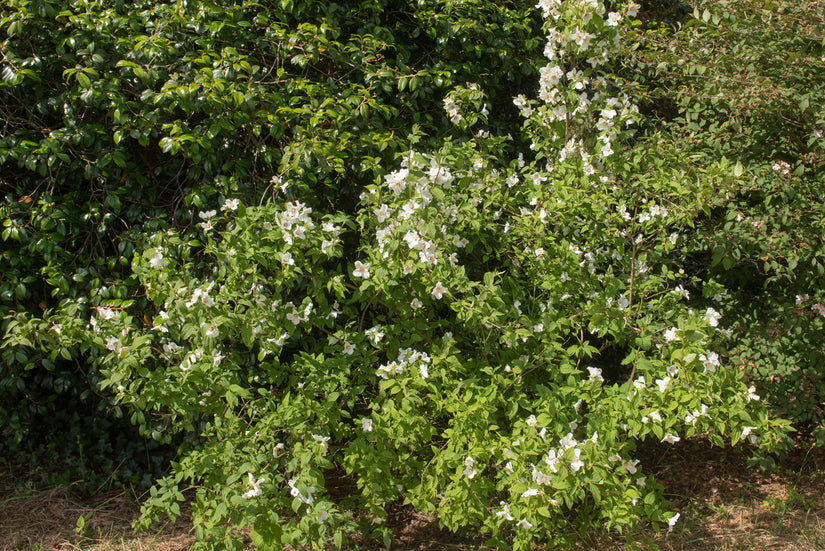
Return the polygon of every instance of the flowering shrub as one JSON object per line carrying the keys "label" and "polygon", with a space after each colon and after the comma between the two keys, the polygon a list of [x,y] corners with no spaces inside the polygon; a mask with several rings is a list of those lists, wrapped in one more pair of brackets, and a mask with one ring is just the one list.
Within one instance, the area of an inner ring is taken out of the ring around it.
{"label": "flowering shrub", "polygon": [[822,402],[825,397],[824,360],[821,343],[825,332],[823,312],[825,276],[821,227],[825,211],[820,200],[825,179],[825,85],[821,76],[825,70],[825,23],[816,15],[822,11],[822,2],[779,2],[768,11],[753,3],[738,0],[724,3],[694,2],[677,32],[646,31],[638,54],[651,103],[651,115],[668,116],[661,136],[698,164],[712,163],[725,156],[737,164],[740,177],[720,187],[710,203],[707,215],[697,220],[696,232],[688,243],[696,271],[702,279],[716,281],[727,289],[722,302],[735,342],[729,353],[731,367],[745,371],[776,414],[791,419],[802,432],[815,431],[819,444],[825,443]]}
{"label": "flowering shrub", "polygon": [[[361,187],[408,145],[407,136],[415,123],[435,140],[453,128],[440,106],[450,85],[474,79],[484,90],[488,105],[510,106],[512,95],[532,76],[541,46],[531,5],[518,2],[396,1],[390,11],[383,0],[331,3],[308,0],[251,3],[162,0],[139,0],[119,4],[82,0],[8,0],[0,3],[0,99],[4,123],[0,148],[0,332],[13,335],[7,322],[31,320],[44,330],[31,340],[6,340],[0,363],[0,438],[26,454],[35,453],[45,440],[61,449],[57,458],[36,458],[47,463],[106,456],[126,467],[116,474],[101,468],[103,480],[117,481],[135,457],[147,457],[146,443],[127,435],[129,412],[99,387],[100,378],[85,338],[65,336],[57,342],[50,327],[71,326],[77,316],[88,320],[97,307],[146,311],[149,306],[131,271],[131,259],[152,232],[172,227],[191,240],[201,220],[197,212],[216,209],[221,195],[256,204],[273,188],[272,174],[283,175],[302,198],[315,206],[331,204],[351,214]],[[80,428],[77,435],[64,431],[66,417],[79,426],[116,426],[109,432],[129,445],[115,449]],[[491,129],[511,125],[504,117],[489,121]],[[86,465],[68,476],[88,478]]]}
{"label": "flowering shrub", "polygon": [[[595,0],[540,1],[547,41],[537,98],[515,97],[532,148],[512,155],[508,139],[481,126],[491,114],[480,86],[470,83],[445,96],[445,114],[459,128],[437,148],[421,147],[421,135],[411,134],[408,151],[361,192],[356,212],[324,212],[309,205],[293,181],[275,178],[274,197],[253,205],[229,195],[198,212],[198,240],[172,229],[154,233],[131,266],[151,305],[148,311],[100,305],[89,318],[64,323],[53,339],[88,341],[106,387],[134,411],[133,419],[147,436],[162,441],[186,434],[171,475],[159,481],[144,509],[144,525],[156,514],[177,514],[183,486],[196,487],[195,524],[199,539],[209,548],[240,548],[237,529],[249,528],[254,543],[264,549],[299,543],[342,545],[348,533],[388,539],[387,506],[400,501],[437,516],[448,529],[479,528],[500,548],[532,549],[532,542],[570,543],[571,530],[601,525],[621,530],[644,520],[672,527],[679,519],[663,500],[661,486],[644,473],[635,452],[643,441],[673,444],[684,438],[702,438],[718,444],[746,439],[761,451],[773,451],[782,445],[785,423],[770,418],[761,398],[725,360],[729,334],[719,299],[724,291],[686,271],[685,234],[708,205],[714,189],[734,176],[725,160],[694,168],[690,176],[659,161],[675,153],[652,141],[634,149],[628,141],[638,116],[625,82],[611,75],[611,58],[623,50],[623,27],[639,8],[632,3],[608,10]],[[328,479],[343,472],[358,490],[340,499]],[[15,326],[21,336],[33,326]]]}

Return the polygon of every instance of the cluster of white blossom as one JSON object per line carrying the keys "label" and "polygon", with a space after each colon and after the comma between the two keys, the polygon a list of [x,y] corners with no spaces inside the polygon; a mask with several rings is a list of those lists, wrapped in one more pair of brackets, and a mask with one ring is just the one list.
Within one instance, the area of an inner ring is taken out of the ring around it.
{"label": "cluster of white blossom", "polygon": [[458,124],[463,118],[459,111],[459,107],[452,98],[448,97],[444,99],[444,107],[450,119],[454,124]]}
{"label": "cluster of white blossom", "polygon": [[403,348],[398,351],[397,359],[386,364],[379,366],[376,374],[379,378],[386,379],[391,375],[400,375],[407,367],[418,365],[419,370],[421,377],[425,379],[429,377],[428,365],[430,362],[430,357],[426,352],[422,352],[409,348]]}
{"label": "cluster of white blossom", "polygon": [[[560,162],[572,155],[583,156],[585,173],[594,174],[595,170],[591,155],[601,162],[614,153],[613,145],[619,135],[621,127],[632,123],[638,110],[626,94],[615,98],[608,92],[612,87],[605,78],[594,72],[622,47],[622,35],[619,29],[620,22],[637,14],[639,6],[631,2],[624,12],[607,12],[603,4],[596,0],[541,0],[538,5],[551,26],[548,30],[544,54],[550,62],[540,69],[539,98],[543,104],[539,109],[539,117],[551,140],[561,140],[562,144],[557,151]],[[525,118],[533,117],[536,110],[524,96],[520,95],[513,101]],[[597,130],[595,151],[590,150],[592,146],[587,138],[592,135],[593,127]],[[584,61],[588,66],[582,67],[580,61]],[[534,143],[533,148],[544,147]]]}
{"label": "cluster of white blossom", "polygon": [[658,217],[663,219],[667,217],[669,213],[668,209],[654,203],[647,210],[643,212],[639,215],[638,220],[639,224],[642,224]]}
{"label": "cluster of white blossom", "polygon": [[288,244],[293,244],[294,239],[305,240],[308,231],[316,227],[310,216],[312,209],[308,207],[303,203],[297,201],[295,202],[288,202],[284,205],[284,209],[276,218],[275,223],[281,229],[283,240]]}
{"label": "cluster of white blossom", "polygon": [[296,498],[303,503],[311,506],[315,499],[314,495],[317,489],[313,486],[306,486],[303,493],[296,483],[299,481],[296,479],[290,479],[287,483],[290,490],[290,495]]}
{"label": "cluster of white blossom", "polygon": [[[458,252],[468,244],[468,240],[453,229],[453,225],[459,221],[463,194],[448,192],[453,188],[457,178],[476,175],[478,179],[466,184],[469,191],[482,189],[481,177],[483,165],[480,161],[466,174],[458,175],[434,156],[426,156],[413,152],[402,161],[402,168],[384,176],[384,188],[390,193],[364,193],[361,199],[372,205],[371,211],[377,224],[375,232],[377,251],[383,263],[391,265],[397,261],[403,275],[410,275],[420,267],[458,266]],[[369,278],[369,264],[358,261],[356,265],[355,277]],[[477,206],[481,201],[480,194],[469,193],[472,206]],[[391,248],[397,252],[391,256],[390,246],[400,242],[405,243],[407,254],[403,249]],[[442,292],[437,285],[432,297],[439,298]],[[413,298],[413,308],[420,304],[419,298]]]}

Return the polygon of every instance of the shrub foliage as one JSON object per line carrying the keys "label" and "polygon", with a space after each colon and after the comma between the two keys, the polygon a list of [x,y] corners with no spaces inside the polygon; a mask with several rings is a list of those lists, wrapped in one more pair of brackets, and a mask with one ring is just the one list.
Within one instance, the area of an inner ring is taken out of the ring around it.
{"label": "shrub foliage", "polygon": [[[746,442],[765,465],[786,444],[787,404],[765,402],[765,368],[776,384],[811,384],[796,418],[810,414],[818,391],[818,354],[804,348],[821,334],[822,307],[813,288],[821,274],[815,208],[808,203],[821,177],[821,141],[784,139],[770,101],[746,112],[731,80],[703,78],[703,54],[731,73],[712,49],[687,55],[683,45],[732,37],[749,3],[698,9],[681,31],[634,22],[639,5],[588,0],[488,3],[421,2],[137,3],[78,2],[69,11],[58,3],[13,0],[4,11],[3,107],[12,115],[0,145],[5,219],[2,290],[4,321],[2,408],[4,430],[25,441],[24,423],[55,393],[101,393],[98,405],[127,417],[149,440],[178,447],[170,472],[153,486],[141,523],[178,512],[183,489],[194,489],[196,534],[204,548],[240,548],[240,528],[262,549],[298,544],[343,546],[353,534],[389,540],[387,508],[401,502],[435,515],[449,529],[476,528],[501,548],[531,549],[534,542],[566,544],[597,524],[621,531],[642,522],[676,524],[659,486],[638,463],[639,446],[690,438],[718,444]],[[817,87],[796,115],[816,139]],[[754,88],[781,77],[790,91],[798,81],[788,72],[765,76],[748,69]],[[799,56],[814,65],[822,47],[803,39]],[[790,340],[766,352],[765,340],[787,333]],[[354,486],[344,497],[334,483],[343,476]],[[753,232],[772,229],[769,245]],[[34,397],[12,407],[16,395]]]}
{"label": "shrub foliage", "polygon": [[820,444],[824,443],[822,401],[825,394],[822,347],[825,325],[822,290],[825,279],[822,232],[823,208],[821,198],[825,174],[825,80],[825,26],[819,14],[825,6],[819,1],[801,3],[732,1],[718,3],[698,2],[678,33],[663,27],[645,32],[634,69],[646,76],[652,115],[658,115],[669,138],[694,162],[705,165],[725,156],[742,164],[742,177],[716,191],[710,203],[710,215],[701,221],[692,240],[694,267],[703,279],[714,280],[726,287],[725,307],[736,342],[730,352],[731,367],[747,371],[762,395],[769,396],[776,413],[793,420],[799,428],[814,429]]}

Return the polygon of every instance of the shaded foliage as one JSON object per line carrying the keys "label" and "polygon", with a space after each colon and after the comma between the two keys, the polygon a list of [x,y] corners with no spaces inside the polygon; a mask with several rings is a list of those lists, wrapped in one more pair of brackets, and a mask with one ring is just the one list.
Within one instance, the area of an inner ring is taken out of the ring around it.
{"label": "shaded foliage", "polygon": [[[14,0],[4,3],[0,16],[2,59],[0,89],[0,181],[3,248],[0,252],[0,314],[16,313],[59,323],[63,318],[86,317],[100,304],[152,312],[131,276],[130,259],[149,233],[171,226],[186,229],[196,237],[197,211],[229,195],[254,200],[281,193],[272,177],[298,181],[294,194],[322,208],[351,209],[362,187],[381,172],[381,165],[402,151],[414,123],[434,137],[450,132],[442,107],[442,94],[455,83],[481,82],[492,106],[516,113],[509,100],[534,72],[530,59],[542,42],[534,37],[538,21],[526,3],[385,2],[140,2]],[[57,428],[49,423],[57,394],[67,394],[71,403],[91,401],[98,405],[90,420],[97,424],[108,415],[110,396],[98,396],[98,374],[88,362],[84,345],[40,350],[19,346],[4,347],[0,392],[0,424],[3,436],[19,443]]]}

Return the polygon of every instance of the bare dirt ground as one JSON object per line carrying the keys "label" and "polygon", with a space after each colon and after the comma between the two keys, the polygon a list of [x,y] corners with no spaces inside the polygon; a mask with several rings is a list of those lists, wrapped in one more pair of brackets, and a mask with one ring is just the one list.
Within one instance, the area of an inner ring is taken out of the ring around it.
{"label": "bare dirt ground", "polygon": [[[654,448],[647,453],[645,470],[664,484],[673,509],[681,513],[680,521],[672,533],[650,529],[623,535],[595,533],[577,546],[581,551],[647,549],[706,551],[820,551],[825,549],[825,451],[801,441],[772,473],[748,468],[739,450],[701,446],[688,441],[672,446]],[[0,471],[0,551],[35,550],[92,551],[184,551],[192,547],[191,518],[186,514],[175,523],[160,526],[152,532],[137,534],[130,527],[139,514],[139,497],[122,490],[93,498],[81,497],[69,486],[33,491],[23,489],[10,473]],[[392,511],[388,520],[396,537],[396,549],[404,551],[459,551],[484,550],[483,539],[472,535],[456,535],[439,529],[438,521],[400,506]],[[83,530],[76,530],[81,516],[86,520]],[[384,548],[376,543],[367,546],[371,551]]]}

